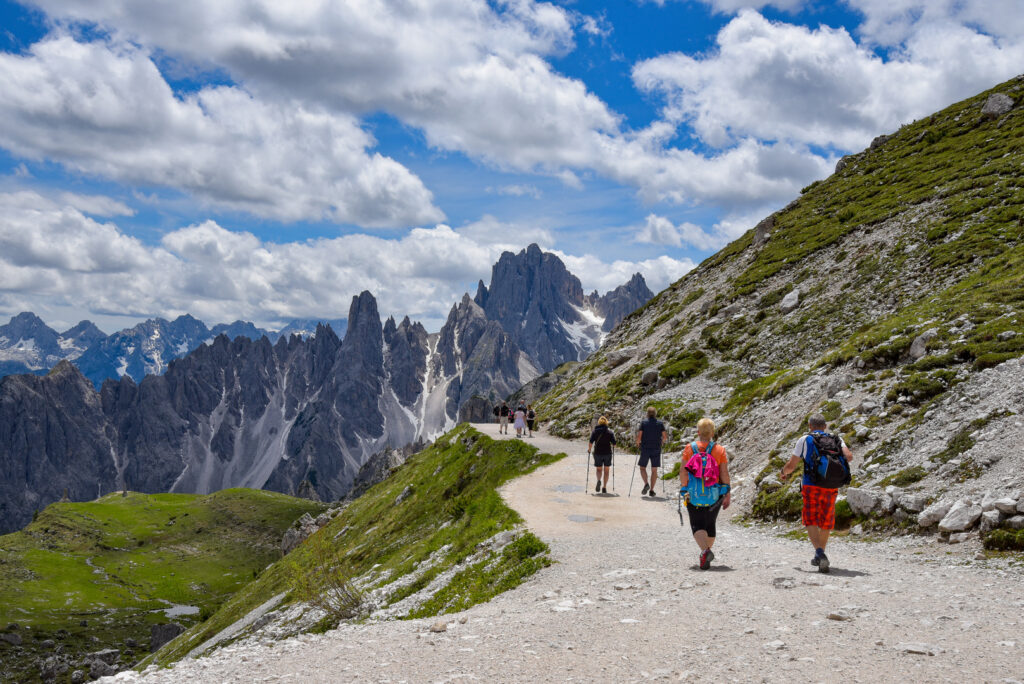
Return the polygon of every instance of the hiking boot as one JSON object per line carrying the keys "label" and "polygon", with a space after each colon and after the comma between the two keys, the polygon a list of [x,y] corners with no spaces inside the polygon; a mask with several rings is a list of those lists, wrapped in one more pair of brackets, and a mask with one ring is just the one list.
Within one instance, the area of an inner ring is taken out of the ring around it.
{"label": "hiking boot", "polygon": [[826,555],[822,554],[817,563],[819,573],[829,573],[830,569],[830,563],[828,558]]}
{"label": "hiking boot", "polygon": [[816,555],[812,558],[811,562],[812,566],[819,566],[820,557]]}
{"label": "hiking boot", "polygon": [[705,570],[709,569],[711,562],[714,558],[714,555],[711,549],[705,549],[701,554],[699,558],[700,569]]}
{"label": "hiking boot", "polygon": [[645,483],[642,490],[641,495],[642,496],[647,494],[649,490],[650,489],[648,484],[646,483]]}
{"label": "hiking boot", "polygon": [[653,498],[657,496],[655,489],[652,487],[649,492],[649,496]]}
{"label": "hiking boot", "polygon": [[607,490],[605,486],[602,486],[601,493],[606,494],[607,492]]}
{"label": "hiking boot", "polygon": [[600,493],[601,489],[601,483],[599,482],[598,481],[595,488],[595,492],[598,493]]}

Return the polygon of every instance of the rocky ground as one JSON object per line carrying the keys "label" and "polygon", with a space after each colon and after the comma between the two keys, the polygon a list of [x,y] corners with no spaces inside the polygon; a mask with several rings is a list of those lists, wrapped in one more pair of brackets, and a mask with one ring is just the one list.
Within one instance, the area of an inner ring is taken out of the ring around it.
{"label": "rocky ground", "polygon": [[[793,528],[747,527],[735,520],[721,521],[712,571],[697,569],[697,549],[687,529],[680,526],[673,497],[639,498],[637,485],[628,497],[630,468],[618,463],[615,495],[597,496],[585,491],[584,445],[541,435],[532,441],[544,450],[568,452],[571,457],[506,485],[502,495],[524,516],[527,526],[550,544],[556,563],[518,588],[470,610],[441,619],[373,622],[276,642],[237,644],[204,659],[184,661],[172,669],[122,673],[107,681],[129,682],[376,681],[643,681],[647,679],[741,681],[1024,681],[1023,565],[1018,554],[976,561],[977,541],[949,547],[932,537],[907,536],[880,541],[840,537],[830,547],[832,574],[818,574],[809,563],[812,552],[806,541],[782,534]],[[496,437],[493,425],[480,428]]]}

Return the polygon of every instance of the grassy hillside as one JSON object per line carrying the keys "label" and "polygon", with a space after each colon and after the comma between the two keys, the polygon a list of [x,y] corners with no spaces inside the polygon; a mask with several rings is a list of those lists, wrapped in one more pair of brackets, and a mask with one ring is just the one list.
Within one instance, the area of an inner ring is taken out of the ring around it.
{"label": "grassy hillside", "polygon": [[175,604],[190,612],[172,618],[186,626],[215,611],[220,604],[280,556],[281,537],[291,523],[307,511],[314,515],[326,508],[322,504],[265,491],[236,489],[205,496],[178,494],[112,494],[90,503],[52,503],[26,529],[0,538],[0,627],[14,622],[22,627],[23,644],[19,649],[0,641],[0,654],[17,680],[27,681],[38,675],[30,664],[35,657],[53,654],[42,642],[50,638],[70,652],[92,652],[108,647],[124,650],[128,638],[137,642],[137,658],[148,652],[150,624],[172,621],[164,612]]}
{"label": "grassy hillside", "polygon": [[[955,387],[984,369],[1024,353],[1024,77],[1017,78],[877,139],[868,150],[845,158],[835,174],[804,189],[800,197],[690,272],[628,318],[610,336],[605,345],[540,402],[539,412],[559,435],[579,436],[595,415],[605,412],[624,433],[638,420],[645,405],[654,403],[676,428],[672,449],[690,437],[699,415],[712,415],[740,458],[737,470],[755,476],[770,462],[774,468],[811,411],[826,411],[858,452],[876,455],[875,469],[861,474],[864,483],[896,475],[900,463],[876,457],[893,434],[910,430]],[[983,118],[980,110],[990,93],[1010,95],[1016,105],[1001,118]],[[830,381],[849,391],[836,398],[824,391]],[[630,350],[630,359],[616,366],[608,361],[621,350]],[[912,342],[926,332],[923,350],[911,356]],[[780,304],[796,290],[800,301],[791,309]],[[644,385],[643,374],[658,370],[658,381]],[[874,401],[879,409],[859,409],[859,402]],[[783,490],[784,504],[792,503],[793,490]]]}
{"label": "grassy hillside", "polygon": [[[423,617],[461,610],[518,585],[523,579],[549,563],[546,545],[530,533],[518,531],[507,545],[489,550],[488,541],[522,522],[517,513],[505,505],[496,489],[506,481],[563,457],[543,454],[520,440],[491,440],[463,424],[394,470],[391,476],[367,491],[307,542],[268,569],[205,622],[186,632],[158,653],[157,663],[173,663],[274,596],[286,594],[278,609],[278,615],[297,603],[298,597],[293,591],[295,574],[308,571],[315,562],[311,548],[319,541],[329,544],[369,596],[377,596],[377,609],[392,607],[442,578],[440,590],[395,609],[395,617]],[[337,622],[329,617],[311,628],[324,630]],[[297,631],[304,629],[300,620],[288,619]],[[245,637],[244,631],[230,638]]]}

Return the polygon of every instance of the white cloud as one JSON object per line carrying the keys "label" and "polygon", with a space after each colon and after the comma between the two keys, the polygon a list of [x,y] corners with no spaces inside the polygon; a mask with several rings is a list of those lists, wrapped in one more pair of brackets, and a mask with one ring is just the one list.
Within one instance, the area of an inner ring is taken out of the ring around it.
{"label": "white cloud", "polygon": [[689,245],[703,250],[722,247],[726,242],[718,237],[707,233],[700,226],[687,222],[675,225],[668,218],[651,213],[646,217],[645,224],[636,237],[637,242],[678,247]]}
{"label": "white cloud", "polygon": [[602,293],[615,288],[629,280],[635,272],[639,272],[643,275],[650,289],[656,293],[663,289],[694,268],[696,264],[690,259],[677,259],[664,255],[651,259],[635,261],[625,260],[616,260],[611,263],[606,263],[594,255],[570,255],[558,250],[548,250],[559,256],[573,274],[580,278],[584,290],[588,292],[596,290]]}
{"label": "white cloud", "polygon": [[539,200],[543,194],[539,188],[531,184],[511,184],[496,188],[494,191],[502,195],[521,197],[526,196],[532,197]]}
{"label": "white cloud", "polygon": [[[147,245],[124,233],[113,223],[100,223],[68,203],[30,191],[0,193],[0,303],[40,311],[62,306],[68,320],[83,316],[118,315],[141,318],[156,315],[171,317],[188,312],[210,323],[245,319],[269,326],[292,317],[345,317],[352,296],[367,288],[376,295],[383,314],[408,315],[436,329],[465,290],[474,291],[477,279],[489,280],[492,265],[504,250],[519,251],[528,242],[550,245],[553,236],[547,230],[500,223],[491,216],[456,230],[446,225],[413,229],[397,240],[363,234],[280,244],[263,241],[251,233],[228,231],[211,220],[167,233],[158,246]],[[621,260],[606,265],[594,256],[566,257],[567,261],[589,270],[586,274],[575,268],[587,285],[604,291],[621,285],[637,269],[650,278],[652,285],[666,283],[693,265],[665,258],[635,263]]]}
{"label": "white cloud", "polygon": [[858,29],[858,33],[874,44],[898,46],[919,36],[926,27],[937,27],[943,30],[959,27],[974,27],[988,35],[1014,43],[1019,42],[1024,35],[1024,11],[1019,0],[845,0],[847,5],[863,14],[865,21]]}
{"label": "white cloud", "polygon": [[135,215],[135,210],[123,203],[112,198],[100,195],[86,195],[62,191],[59,195],[59,201],[86,214],[103,217],[130,216]]}
{"label": "white cloud", "polygon": [[983,87],[1015,75],[1024,61],[1024,41],[1003,44],[960,25],[921,24],[892,58],[884,59],[856,42],[845,30],[822,26],[816,29],[769,21],[754,11],[743,11],[718,32],[715,51],[696,57],[674,52],[636,64],[633,79],[640,89],[666,95],[665,117],[671,122],[689,124],[701,139],[711,145],[725,148],[752,139],[782,141],[791,145],[834,146],[844,151],[860,150],[874,137],[976,92]]}
{"label": "white cloud", "polygon": [[129,183],[168,187],[186,191],[211,204],[287,221],[305,219],[355,223],[366,226],[398,226],[437,220],[442,216],[422,182],[394,160],[366,151],[374,142],[354,118],[296,105],[280,105],[258,100],[239,88],[215,87],[176,97],[146,52],[124,44],[81,43],[64,34],[36,43],[27,55],[0,54],[0,144],[17,155],[32,159],[53,159],[76,171]]}

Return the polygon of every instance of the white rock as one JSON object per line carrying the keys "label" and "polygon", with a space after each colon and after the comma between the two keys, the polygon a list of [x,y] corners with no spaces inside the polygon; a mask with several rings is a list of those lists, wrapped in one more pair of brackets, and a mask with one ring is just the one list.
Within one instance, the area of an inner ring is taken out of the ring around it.
{"label": "white rock", "polygon": [[993,503],[994,508],[1006,514],[1011,514],[1015,512],[1017,504],[1016,499],[1007,497],[996,499]]}
{"label": "white rock", "polygon": [[763,649],[771,651],[777,651],[785,649],[786,645],[783,641],[779,640],[772,640],[774,641],[767,642],[763,644]]}
{"label": "white rock", "polygon": [[780,308],[783,314],[788,313],[794,310],[799,306],[800,298],[800,293],[799,289],[794,289],[784,296],[780,303]]}
{"label": "white rock", "polygon": [[1019,530],[1024,529],[1024,515],[1016,515],[1009,518],[1005,521],[1005,526],[1015,530]]}
{"label": "white rock", "polygon": [[447,622],[443,621],[438,621],[433,624],[428,631],[435,633],[441,633],[447,631]]}
{"label": "white rock", "polygon": [[908,511],[917,513],[923,511],[927,503],[927,496],[920,494],[915,494],[905,493],[899,497],[898,502],[900,507]]}
{"label": "white rock", "polygon": [[968,530],[976,524],[982,515],[982,510],[981,506],[972,502],[968,499],[961,499],[953,505],[939,523],[938,527],[940,531],[947,532],[958,532]]}
{"label": "white rock", "polygon": [[827,619],[837,621],[850,621],[854,619],[854,615],[844,609],[840,609],[835,611],[831,612],[827,615]]}
{"label": "white rock", "polygon": [[929,527],[937,523],[944,518],[953,506],[952,502],[946,501],[939,501],[925,508],[918,516],[918,524],[922,527]]}
{"label": "white rock", "polygon": [[981,531],[986,532],[998,527],[1002,517],[1000,511],[993,509],[982,513],[980,520],[980,527]]}
{"label": "white rock", "polygon": [[910,358],[916,361],[924,357],[927,353],[926,344],[936,337],[939,332],[935,329],[929,329],[914,339],[910,347],[909,352]]}
{"label": "white rock", "polygon": [[956,544],[963,543],[967,541],[973,536],[971,532],[958,532],[950,534],[948,542],[951,544]]}
{"label": "white rock", "polygon": [[878,492],[863,488],[851,487],[847,489],[846,497],[851,509],[856,515],[867,515],[873,511],[879,504],[882,497]]}
{"label": "white rock", "polygon": [[933,656],[940,651],[939,647],[929,644],[916,642],[912,643],[901,643],[896,644],[895,649],[900,652],[910,654],[916,654]]}
{"label": "white rock", "polygon": [[878,506],[879,510],[887,514],[892,514],[896,507],[895,498],[889,494],[883,494],[880,498]]}
{"label": "white rock", "polygon": [[1017,502],[1016,511],[1019,513],[1024,513],[1024,497],[1023,497]]}
{"label": "white rock", "polygon": [[985,492],[982,498],[981,505],[983,513],[984,512],[992,510],[995,508],[995,501],[999,498],[989,490]]}

